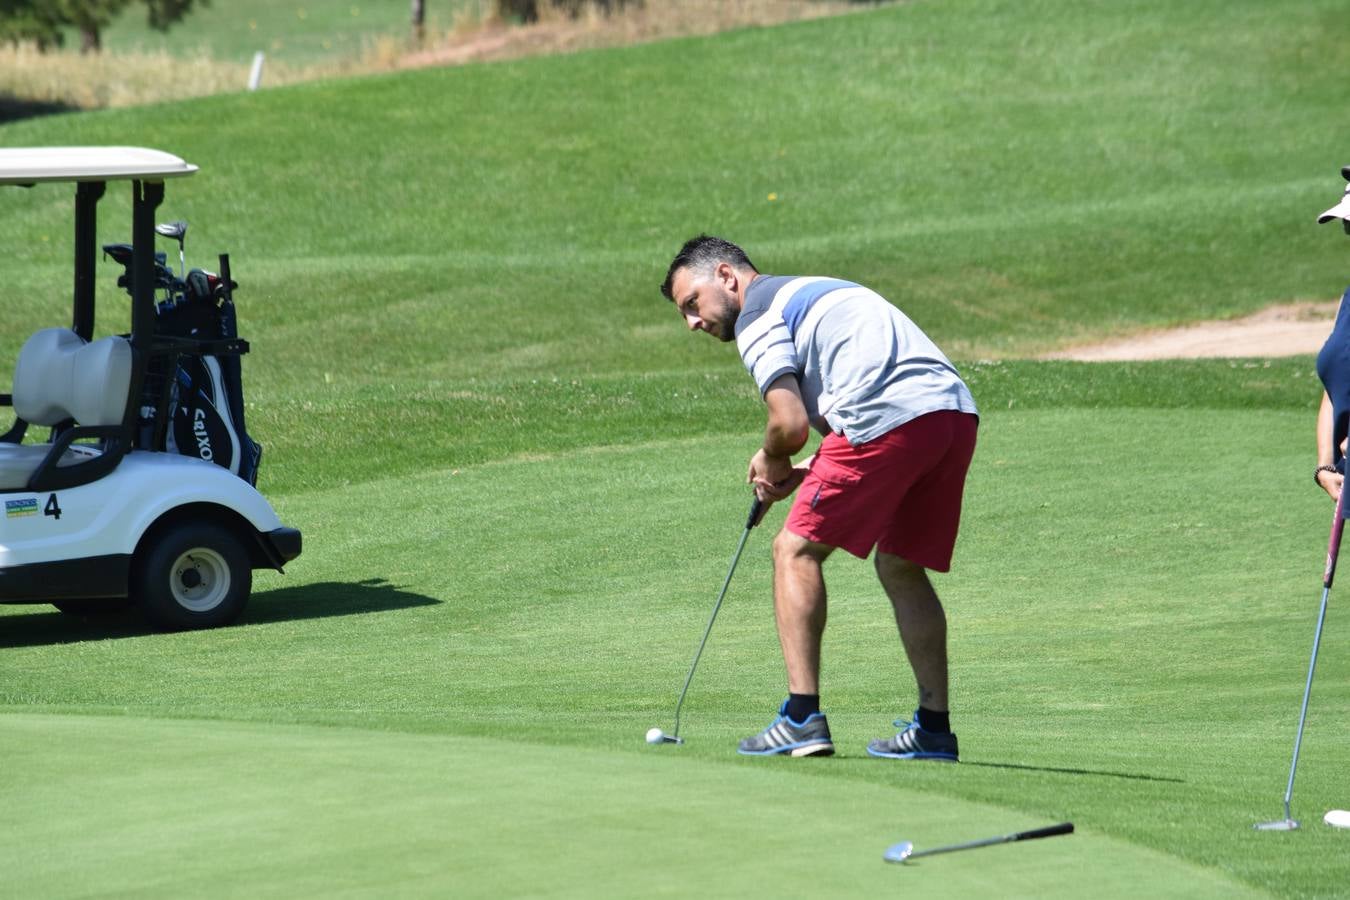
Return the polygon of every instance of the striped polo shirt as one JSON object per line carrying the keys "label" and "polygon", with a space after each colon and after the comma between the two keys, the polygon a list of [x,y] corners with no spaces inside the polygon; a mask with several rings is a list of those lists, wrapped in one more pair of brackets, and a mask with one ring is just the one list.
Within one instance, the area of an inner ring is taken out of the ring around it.
{"label": "striped polo shirt", "polygon": [[819,432],[840,434],[855,446],[868,442],[921,415],[943,409],[978,414],[973,398],[952,363],[908,317],[877,293],[855,283],[831,278],[758,275],[749,285],[734,331],[741,358],[763,395],[774,380],[789,371],[796,374],[811,423]]}

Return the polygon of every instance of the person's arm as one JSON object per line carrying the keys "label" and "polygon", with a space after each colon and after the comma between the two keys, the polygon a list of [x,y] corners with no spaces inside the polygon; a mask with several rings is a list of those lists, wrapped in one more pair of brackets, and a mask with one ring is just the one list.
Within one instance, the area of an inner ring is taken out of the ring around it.
{"label": "person's arm", "polygon": [[[1317,449],[1318,467],[1333,465],[1334,415],[1333,407],[1328,394],[1324,392],[1317,420]],[[1334,500],[1338,500],[1344,479],[1343,475],[1334,471],[1316,471],[1316,481],[1329,495]]]}
{"label": "person's arm", "polygon": [[763,445],[750,461],[747,481],[756,486],[756,493],[762,501],[771,503],[790,495],[800,483],[805,471],[801,468],[794,469],[790,457],[804,447],[810,435],[810,424],[795,373],[784,373],[771,383],[764,396],[767,409],[767,418]]}

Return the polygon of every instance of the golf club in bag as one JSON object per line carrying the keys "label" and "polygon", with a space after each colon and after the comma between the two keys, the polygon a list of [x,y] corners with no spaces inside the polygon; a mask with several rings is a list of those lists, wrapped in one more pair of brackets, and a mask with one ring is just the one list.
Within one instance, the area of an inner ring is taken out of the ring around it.
{"label": "golf club in bag", "polygon": [[1343,486],[1335,507],[1330,533],[1324,572],[1319,616],[1317,622],[1299,721],[1284,801],[1284,819],[1259,823],[1253,827],[1259,830],[1290,831],[1299,828],[1300,823],[1292,817],[1291,802],[1300,749],[1305,727],[1310,695],[1320,642],[1327,611],[1329,592],[1333,583],[1344,524],[1346,496],[1350,489],[1350,482],[1346,482]]}
{"label": "golf club in bag", "polygon": [[[138,446],[197,457],[228,469],[252,485],[256,481],[263,448],[246,434],[240,356],[249,350],[248,342],[239,338],[228,254],[219,255],[220,274],[194,268],[178,276],[167,266],[164,254],[155,254],[155,286],[162,298],[156,304],[155,336],[141,398]],[[107,244],[102,251],[127,268],[116,283],[131,293],[131,245]],[[181,258],[186,222],[157,226],[158,234],[178,240]]]}

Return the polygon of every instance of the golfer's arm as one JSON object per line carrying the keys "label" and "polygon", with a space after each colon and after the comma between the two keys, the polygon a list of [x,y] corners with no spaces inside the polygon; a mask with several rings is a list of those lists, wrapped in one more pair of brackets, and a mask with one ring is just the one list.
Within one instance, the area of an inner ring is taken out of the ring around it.
{"label": "golfer's arm", "polygon": [[1317,420],[1317,451],[1318,465],[1329,465],[1333,463],[1333,408],[1328,394],[1324,392]]}
{"label": "golfer's arm", "polygon": [[803,448],[810,434],[810,424],[795,374],[788,373],[781,376],[771,383],[764,396],[768,412],[763,447],[766,456],[789,458]]}

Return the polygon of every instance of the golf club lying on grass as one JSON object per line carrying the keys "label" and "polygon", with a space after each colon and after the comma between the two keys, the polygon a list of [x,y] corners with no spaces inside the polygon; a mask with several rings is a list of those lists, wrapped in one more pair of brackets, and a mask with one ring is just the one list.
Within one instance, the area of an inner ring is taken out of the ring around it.
{"label": "golf club lying on grass", "polygon": [[1336,503],[1330,534],[1324,571],[1320,610],[1317,622],[1299,721],[1284,801],[1284,819],[1257,823],[1254,829],[1272,831],[1290,831],[1299,828],[1300,823],[1292,818],[1291,805],[1294,782],[1307,715],[1310,693],[1315,670],[1319,646],[1327,611],[1329,592],[1333,582],[1344,524],[1345,504],[1347,490],[1343,488]]}
{"label": "golf club lying on grass", "polygon": [[679,737],[680,721],[680,712],[693,676],[715,620],[725,597],[729,585],[750,532],[758,522],[763,509],[762,502],[756,497],[751,505],[744,530],[732,560],[723,585],[703,633],[702,639],[689,669],[675,709],[674,722],[674,731],[670,734],[665,734],[660,728],[654,727],[647,732],[646,742],[653,745],[666,743],[683,744],[683,739]]}
{"label": "golf club lying on grass", "polygon": [[1057,825],[963,843],[923,850],[915,851],[912,842],[906,841],[895,844],[888,848],[884,855],[885,862],[903,863],[916,858],[999,844],[1070,834],[1074,832],[1074,825],[1069,821]]}

